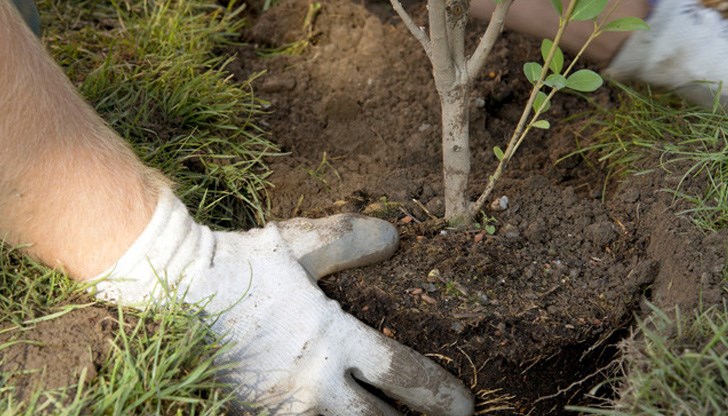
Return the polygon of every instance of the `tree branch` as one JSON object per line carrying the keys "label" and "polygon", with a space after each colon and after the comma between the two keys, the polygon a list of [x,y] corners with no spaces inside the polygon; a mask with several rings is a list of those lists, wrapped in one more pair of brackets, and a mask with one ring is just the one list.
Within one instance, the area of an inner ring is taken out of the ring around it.
{"label": "tree branch", "polygon": [[407,12],[403,8],[399,0],[389,0],[392,6],[413,36],[420,42],[428,57],[432,60],[431,53],[431,48],[430,41],[425,32],[418,26]]}
{"label": "tree branch", "polygon": [[457,82],[469,83],[469,77],[465,78],[467,61],[465,55],[465,29],[467,22],[467,14],[469,6],[468,0],[453,0],[448,2],[446,12],[448,32],[448,42],[451,54],[451,58],[455,65],[457,72]]}
{"label": "tree branch", "polygon": [[488,26],[475,51],[467,63],[467,72],[471,81],[482,69],[486,59],[490,53],[496,41],[503,29],[506,15],[514,0],[504,0],[497,4],[488,24]]}
{"label": "tree branch", "polygon": [[456,79],[452,60],[449,40],[448,25],[444,0],[428,0],[428,9],[429,25],[431,48],[432,53],[430,57],[433,69],[433,75],[438,93],[442,96],[443,92],[451,90]]}

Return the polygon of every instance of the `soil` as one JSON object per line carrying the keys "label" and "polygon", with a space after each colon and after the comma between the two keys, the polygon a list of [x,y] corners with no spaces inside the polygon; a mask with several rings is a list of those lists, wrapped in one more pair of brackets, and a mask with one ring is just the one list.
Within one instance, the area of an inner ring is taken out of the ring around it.
{"label": "soil", "polygon": [[[682,206],[663,190],[675,187],[681,176],[657,169],[647,174],[608,181],[598,162],[580,157],[562,158],[575,150],[577,141],[588,140],[582,115],[591,105],[583,98],[564,94],[555,100],[549,114],[553,129],[536,132],[519,151],[484,212],[496,232],[449,230],[439,218],[444,212],[439,143],[439,105],[428,62],[418,42],[405,29],[386,1],[330,0],[323,2],[311,28],[302,26],[311,0],[286,0],[264,13],[260,1],[250,1],[247,17],[252,25],[242,36],[247,45],[223,52],[238,55],[230,69],[240,81],[264,70],[254,83],[256,94],[270,103],[263,125],[287,155],[269,159],[274,187],[270,192],[273,220],[301,216],[317,217],[342,212],[361,212],[387,219],[399,227],[402,245],[392,259],[383,263],[330,276],[322,281],[321,288],[352,314],[391,337],[433,358],[474,389],[481,412],[489,408],[488,400],[499,396],[508,409],[495,414],[565,415],[564,406],[592,403],[587,392],[605,379],[602,370],[616,355],[615,344],[627,334],[635,316],[643,315],[646,300],[665,308],[680,306],[684,310],[721,301],[726,232],[703,234],[687,218],[676,215]],[[539,59],[538,40],[505,32],[473,89],[471,104],[472,197],[482,189],[496,162],[491,149],[503,144],[515,125],[530,87],[520,70],[524,62]],[[52,371],[66,374],[66,384],[87,367],[90,376],[108,344],[104,313],[86,315],[78,311],[36,327],[36,338],[45,349],[67,329],[83,347],[81,354],[46,353],[24,345],[16,359],[6,353],[5,364],[33,367],[24,360],[32,359],[60,365]],[[300,55],[260,56],[262,49],[279,47],[306,38],[310,43]],[[618,93],[605,87],[591,97],[598,105],[611,106]],[[417,18],[424,16],[420,1],[407,4]],[[482,33],[483,25],[473,21],[472,34]]]}
{"label": "soil", "polygon": [[[93,380],[98,370],[105,362],[115,334],[118,329],[117,318],[111,309],[98,306],[88,306],[73,310],[57,318],[43,321],[23,331],[0,332],[0,345],[11,345],[2,351],[1,371],[11,374],[6,383],[15,387],[15,397],[21,401],[29,401],[38,389],[50,390],[64,388],[77,383],[82,374],[86,381]],[[49,412],[54,409],[50,405]],[[69,397],[74,397],[72,392]]]}
{"label": "soil", "polygon": [[[548,114],[553,129],[533,135],[517,154],[494,193],[494,205],[485,210],[496,230],[493,236],[479,229],[466,232],[448,230],[439,218],[444,212],[439,133],[439,102],[427,57],[385,1],[339,0],[324,1],[311,30],[302,28],[310,0],[289,0],[266,12],[251,16],[253,25],[243,38],[250,44],[236,51],[240,58],[232,71],[242,80],[259,71],[267,71],[254,84],[257,94],[271,103],[265,125],[288,156],[270,160],[274,217],[319,216],[342,212],[362,212],[383,217],[399,225],[402,247],[391,260],[370,267],[343,272],[325,279],[320,286],[349,312],[393,338],[433,358],[483,396],[479,409],[485,411],[494,395],[509,396],[510,409],[501,414],[565,414],[564,406],[591,403],[586,393],[605,379],[600,370],[614,358],[615,346],[649,301],[667,309],[679,305],[687,311],[699,302],[719,302],[725,255],[725,233],[703,234],[686,218],[675,215],[681,208],[664,189],[674,189],[681,175],[661,170],[608,182],[598,163],[578,156],[560,160],[586,139],[583,114],[591,105],[581,97],[561,95]],[[496,164],[491,148],[503,145],[516,123],[530,87],[521,70],[525,62],[540,59],[539,40],[505,32],[473,89],[471,104],[472,197],[476,197]],[[283,46],[307,37],[311,44],[300,56],[259,57],[255,51]],[[605,87],[592,97],[598,105],[613,106],[618,93]],[[411,1],[407,8],[424,23],[423,3]],[[472,21],[470,51],[485,26]],[[509,199],[506,210],[496,206],[503,196]]]}

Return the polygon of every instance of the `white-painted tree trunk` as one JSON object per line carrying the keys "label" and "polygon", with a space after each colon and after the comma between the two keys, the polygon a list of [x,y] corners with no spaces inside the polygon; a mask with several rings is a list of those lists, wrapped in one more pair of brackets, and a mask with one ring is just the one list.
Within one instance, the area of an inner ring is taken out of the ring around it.
{"label": "white-painted tree trunk", "polygon": [[443,177],[445,192],[444,198],[446,210],[445,216],[452,225],[468,225],[472,220],[469,210],[470,204],[467,193],[468,181],[470,173],[469,122],[468,95],[468,85],[457,85],[449,91],[441,93],[442,125]]}

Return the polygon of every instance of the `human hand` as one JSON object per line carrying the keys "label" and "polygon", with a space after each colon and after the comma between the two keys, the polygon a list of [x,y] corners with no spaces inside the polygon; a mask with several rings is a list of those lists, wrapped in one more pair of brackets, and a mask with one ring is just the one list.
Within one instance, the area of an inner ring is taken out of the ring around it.
{"label": "human hand", "polygon": [[[224,374],[241,400],[265,406],[272,414],[337,415],[397,415],[395,409],[363,388],[360,383],[371,385],[389,397],[415,410],[438,415],[467,415],[473,412],[472,396],[462,383],[430,360],[386,337],[342,311],[338,303],[327,298],[316,285],[316,280],[329,273],[382,260],[395,252],[398,242],[396,230],[387,222],[354,215],[340,215],[317,220],[296,219],[243,233],[213,232],[193,221],[182,204],[170,191],[162,196],[151,223],[107,277],[97,284],[98,297],[128,305],[138,305],[164,300],[168,293],[185,294],[184,301],[194,303],[206,301],[205,311],[212,319],[212,329],[234,344],[223,357],[224,364],[233,363],[235,367]],[[168,287],[163,291],[156,276],[162,276]]]}

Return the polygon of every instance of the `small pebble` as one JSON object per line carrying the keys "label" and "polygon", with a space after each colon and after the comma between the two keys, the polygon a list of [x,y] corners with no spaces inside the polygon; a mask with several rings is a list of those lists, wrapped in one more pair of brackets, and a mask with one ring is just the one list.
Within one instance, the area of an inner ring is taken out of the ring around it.
{"label": "small pebble", "polygon": [[488,296],[484,293],[480,291],[476,292],[477,301],[482,304],[485,305],[489,304],[489,300]]}
{"label": "small pebble", "polygon": [[509,198],[506,196],[502,196],[500,197],[495,199],[491,202],[490,209],[493,211],[504,211],[508,209],[509,203]]}
{"label": "small pebble", "polygon": [[269,78],[264,81],[260,88],[262,91],[269,92],[289,91],[294,89],[296,85],[296,78],[281,77],[276,78]]}
{"label": "small pebble", "polygon": [[462,323],[458,322],[453,322],[450,328],[451,330],[452,331],[458,334],[462,333],[465,329],[465,327]]}
{"label": "small pebble", "polygon": [[510,224],[506,224],[499,230],[499,234],[510,240],[516,239],[520,237],[520,233],[517,227],[514,226]]}

